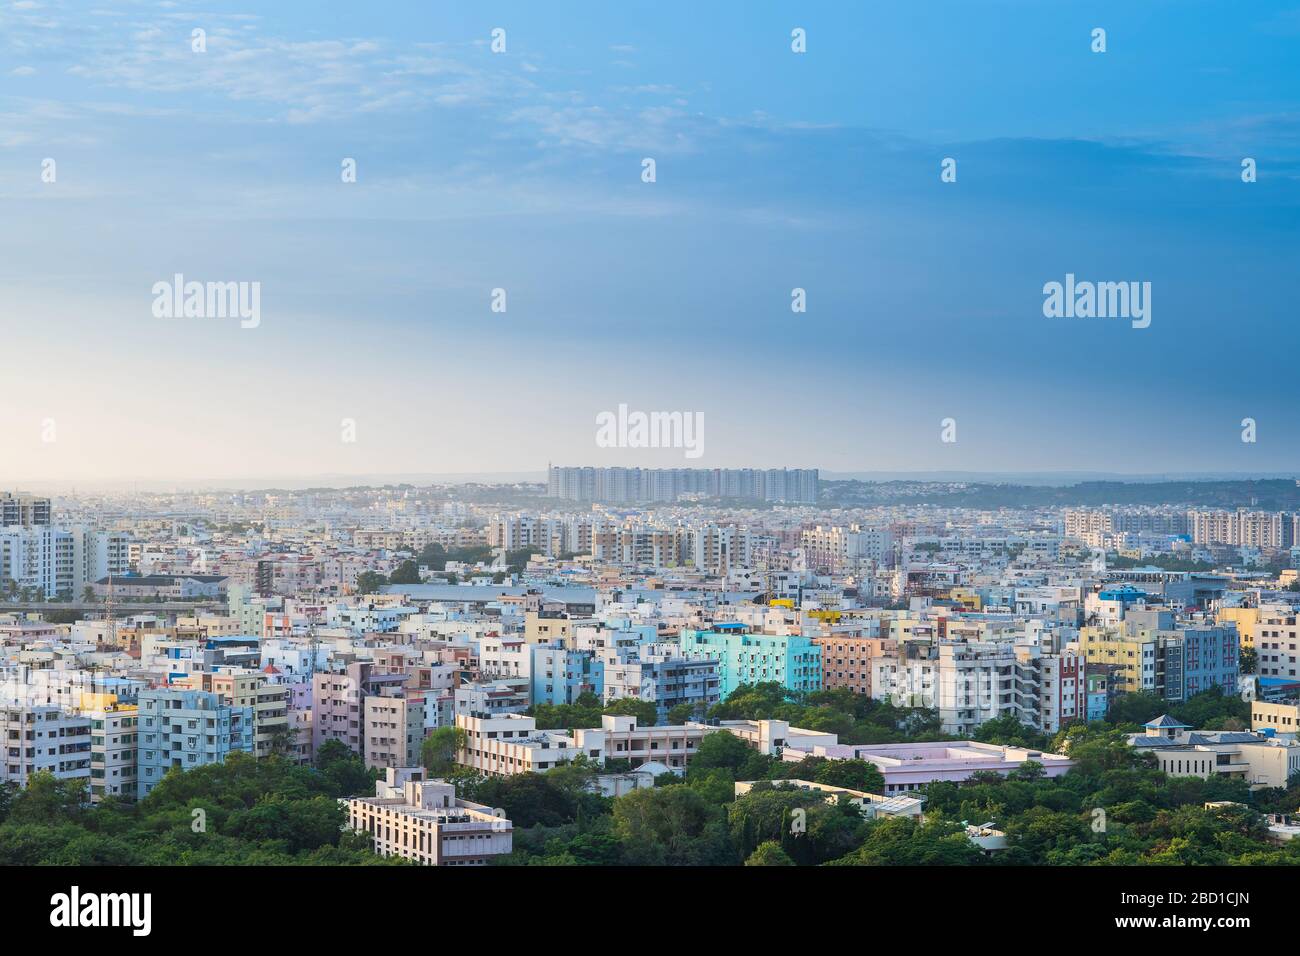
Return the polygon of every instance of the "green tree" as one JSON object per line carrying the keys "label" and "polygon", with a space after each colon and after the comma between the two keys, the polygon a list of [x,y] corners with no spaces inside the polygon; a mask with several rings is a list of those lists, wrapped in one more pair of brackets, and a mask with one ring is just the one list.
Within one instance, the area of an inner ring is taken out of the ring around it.
{"label": "green tree", "polygon": [[744,866],[795,866],[795,862],[785,851],[777,841],[766,841],[758,846],[745,861]]}
{"label": "green tree", "polygon": [[606,715],[612,715],[631,716],[636,717],[637,727],[650,727],[656,725],[657,715],[657,706],[652,702],[629,697],[624,697],[607,704],[602,712]]}
{"label": "green tree", "polygon": [[421,580],[418,567],[414,560],[405,560],[397,567],[389,577],[389,584],[420,584]]}
{"label": "green tree", "polygon": [[382,575],[373,571],[366,571],[357,576],[357,594],[369,594],[376,593],[387,583],[387,579]]}
{"label": "green tree", "polygon": [[432,777],[445,777],[454,772],[457,766],[456,758],[459,752],[465,748],[467,738],[464,730],[460,727],[448,726],[435,729],[425,738],[421,746],[421,755],[423,765]]}

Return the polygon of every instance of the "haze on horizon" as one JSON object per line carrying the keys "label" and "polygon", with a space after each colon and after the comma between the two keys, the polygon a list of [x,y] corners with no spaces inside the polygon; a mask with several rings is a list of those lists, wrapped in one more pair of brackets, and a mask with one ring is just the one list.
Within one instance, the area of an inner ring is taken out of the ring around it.
{"label": "haze on horizon", "polygon": [[[998,3],[804,10],[733,0],[690,11],[690,31],[656,4],[588,5],[571,17],[523,1],[450,11],[412,2],[343,10],[292,0],[256,14],[244,3],[138,2],[116,12],[85,2],[0,3],[0,309],[5,333],[0,380],[0,486],[121,481],[229,482],[255,476],[541,473],[546,463],[664,467],[816,467],[829,471],[1285,474],[1300,467],[1293,394],[1300,172],[1300,5],[1198,3],[1196,17],[1176,17],[1175,3]],[[1044,318],[1042,285],[1065,277],[1153,283],[1153,324],[1139,331],[1123,320]],[[704,414],[704,454],[596,447],[596,415],[619,406]],[[259,281],[262,321],[154,318],[151,287],[177,274],[203,281]],[[808,53],[790,53],[791,27],[807,29]],[[1107,28],[1108,52],[1090,53],[1089,30]],[[958,182],[939,182],[942,158],[958,158]],[[1240,182],[1242,157],[1258,161],[1258,182]],[[793,287],[807,289],[808,312],[790,313]],[[505,55],[487,47],[494,27],[508,30]],[[356,158],[357,183],[340,182],[341,159]],[[207,53],[191,52],[192,28],[207,30]],[[657,182],[640,181],[642,158],[656,158]],[[940,442],[941,420],[955,418],[958,441]],[[488,308],[496,287],[509,292],[505,314]],[[1244,418],[1257,421],[1258,442],[1240,441]],[[41,182],[44,159],[57,160],[57,182]]]}

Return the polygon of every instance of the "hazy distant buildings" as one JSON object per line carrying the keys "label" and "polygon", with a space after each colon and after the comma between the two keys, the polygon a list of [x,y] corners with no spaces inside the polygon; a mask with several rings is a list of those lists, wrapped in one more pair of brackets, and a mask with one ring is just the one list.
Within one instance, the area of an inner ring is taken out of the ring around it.
{"label": "hazy distant buildings", "polygon": [[818,500],[818,469],[655,469],[604,467],[563,467],[551,466],[548,477],[548,497],[568,500],[619,503],[674,501],[685,496],[812,504]]}
{"label": "hazy distant buildings", "polygon": [[42,524],[15,524],[0,529],[0,588],[19,592],[26,589],[47,599],[57,597],[80,599],[86,586],[107,574],[124,575],[128,569],[129,535],[119,532],[97,531],[82,527],[63,528]]}
{"label": "hazy distant buildings", "polygon": [[31,527],[41,525],[49,525],[51,520],[51,510],[50,499],[20,493],[0,492],[0,527],[17,526]]}

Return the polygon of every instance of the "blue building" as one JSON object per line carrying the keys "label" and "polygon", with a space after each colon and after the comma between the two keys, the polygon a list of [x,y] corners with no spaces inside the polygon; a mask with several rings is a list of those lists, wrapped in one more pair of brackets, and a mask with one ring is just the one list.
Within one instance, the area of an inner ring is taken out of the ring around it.
{"label": "blue building", "polygon": [[680,645],[684,656],[711,656],[719,659],[720,696],[724,699],[740,685],[767,682],[776,682],[793,691],[816,691],[822,688],[821,648],[809,638],[803,636],[750,633],[746,625],[738,623],[715,624],[707,631],[684,629],[680,637]]}
{"label": "blue building", "polygon": [[582,693],[592,693],[599,697],[603,692],[603,664],[592,652],[571,650],[559,645],[535,645],[528,646],[531,656],[530,699],[534,705],[543,703],[557,705],[573,704]]}
{"label": "blue building", "polygon": [[187,690],[148,689],[139,693],[137,798],[143,798],[157,785],[169,770],[176,768],[187,770],[210,764],[223,762],[228,754],[235,751],[252,753],[254,748],[253,707],[228,705],[220,695],[202,691]]}
{"label": "blue building", "polygon": [[1238,633],[1234,624],[1225,626],[1190,625],[1179,630],[1183,642],[1182,669],[1183,684],[1182,700],[1216,686],[1224,688],[1225,693],[1234,694],[1237,689],[1240,653]]}

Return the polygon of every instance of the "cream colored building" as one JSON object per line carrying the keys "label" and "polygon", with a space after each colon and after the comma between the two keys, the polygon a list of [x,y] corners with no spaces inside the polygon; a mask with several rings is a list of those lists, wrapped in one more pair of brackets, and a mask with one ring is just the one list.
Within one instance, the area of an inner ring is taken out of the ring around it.
{"label": "cream colored building", "polygon": [[1133,747],[1154,756],[1160,769],[1171,776],[1195,776],[1203,778],[1219,775],[1243,779],[1253,788],[1285,788],[1289,780],[1300,772],[1300,745],[1292,739],[1285,739],[1247,732],[1196,731],[1165,715],[1147,723],[1144,734],[1130,736],[1129,741]]}
{"label": "cream colored building", "polygon": [[1300,731],[1300,705],[1285,703],[1271,703],[1260,701],[1253,701],[1251,705],[1251,729],[1256,733],[1261,733],[1269,728],[1277,734],[1295,734]]}
{"label": "cream colored building", "polygon": [[375,852],[384,856],[399,856],[424,865],[439,866],[485,865],[493,857],[512,852],[512,823],[502,816],[495,815],[491,808],[456,798],[454,786],[441,780],[426,780],[423,768],[387,768],[384,779],[377,781],[375,797],[355,797],[347,800],[349,828],[369,834]]}

